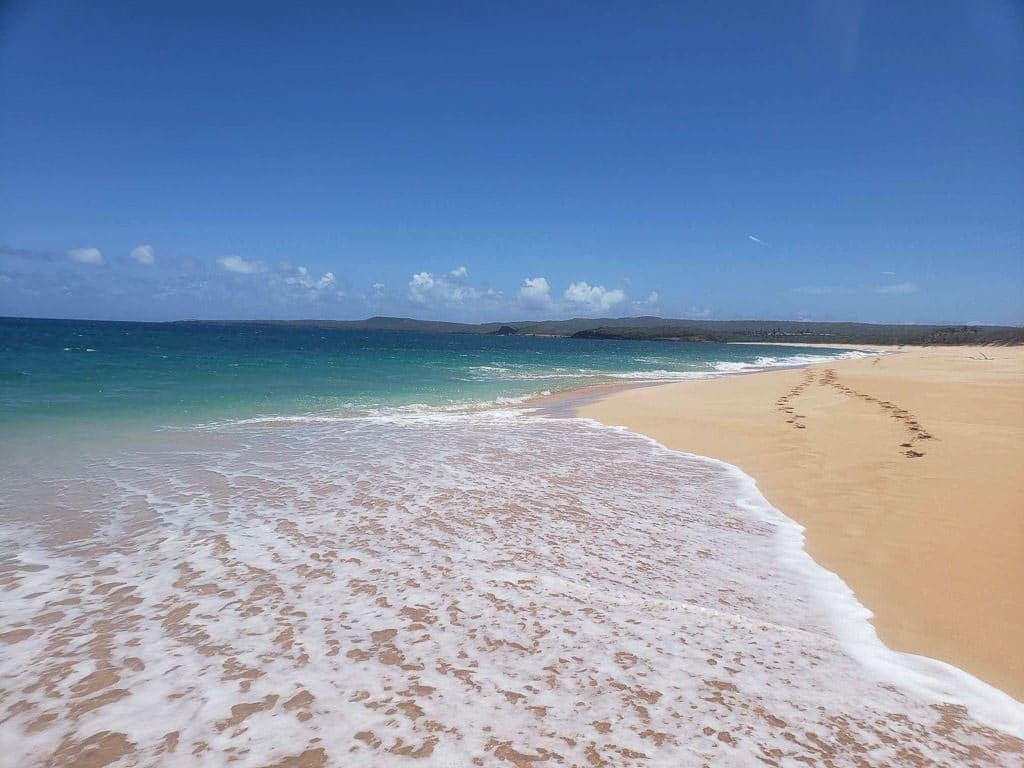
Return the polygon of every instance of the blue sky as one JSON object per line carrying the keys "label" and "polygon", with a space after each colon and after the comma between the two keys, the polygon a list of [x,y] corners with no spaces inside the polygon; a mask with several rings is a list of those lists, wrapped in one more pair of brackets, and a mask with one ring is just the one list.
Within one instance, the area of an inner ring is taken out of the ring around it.
{"label": "blue sky", "polygon": [[0,314],[121,319],[223,318],[355,318],[378,314],[469,320],[608,315],[1024,324],[1024,10],[1015,2],[541,3],[356,3],[58,2],[15,0],[0,7]]}

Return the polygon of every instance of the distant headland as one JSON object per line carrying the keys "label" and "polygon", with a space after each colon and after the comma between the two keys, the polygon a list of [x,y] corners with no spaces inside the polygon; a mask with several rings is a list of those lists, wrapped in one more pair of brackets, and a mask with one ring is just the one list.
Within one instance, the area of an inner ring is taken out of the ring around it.
{"label": "distant headland", "polygon": [[255,325],[487,335],[504,336],[539,336],[628,340],[726,343],[733,342],[916,345],[1009,345],[1024,344],[1024,328],[1012,326],[956,325],[901,325],[840,322],[669,319],[651,316],[616,318],[578,318],[563,320],[496,322],[473,324],[378,316],[356,321],[300,320],[282,321],[176,321],[220,325]]}

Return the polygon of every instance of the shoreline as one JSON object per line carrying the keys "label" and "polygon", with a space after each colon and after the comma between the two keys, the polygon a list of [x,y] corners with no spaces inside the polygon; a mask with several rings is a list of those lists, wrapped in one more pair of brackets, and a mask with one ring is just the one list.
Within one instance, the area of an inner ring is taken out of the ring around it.
{"label": "shoreline", "polygon": [[[831,349],[842,349],[885,352],[900,351],[907,349],[908,345],[855,344],[844,342],[830,343],[806,342],[764,342],[730,341],[725,344],[739,346],[774,346]],[[910,349],[936,348],[937,347],[909,346]]]}
{"label": "shoreline", "polygon": [[[1024,700],[1024,664],[1016,650],[1024,645],[1024,622],[1018,617],[1024,594],[1024,481],[1013,468],[1020,466],[1018,446],[1024,442],[1024,349],[1008,347],[904,347],[898,355],[831,360],[804,366],[698,380],[664,383],[592,393],[576,403],[575,414],[643,434],[670,448],[730,463],[752,478],[769,503],[805,529],[805,551],[822,567],[837,574],[872,615],[871,622],[881,641],[892,650],[929,657],[957,667],[1018,700]],[[883,351],[876,344],[857,348]]]}
{"label": "shoreline", "polygon": [[[575,416],[582,407],[619,392],[663,386],[694,381],[707,381],[781,371],[801,370],[819,363],[794,362],[763,367],[753,367],[747,370],[694,372],[694,377],[690,379],[674,378],[648,378],[622,379],[582,385],[556,391],[535,394],[527,397],[519,405],[540,408],[554,415]],[[866,353],[866,358],[876,352],[880,354],[898,354],[903,348],[891,347],[852,345],[834,345],[805,343],[799,344],[747,342],[727,342],[732,345],[799,347],[842,350],[848,352],[858,351]],[[834,360],[847,358],[823,358],[823,363]]]}

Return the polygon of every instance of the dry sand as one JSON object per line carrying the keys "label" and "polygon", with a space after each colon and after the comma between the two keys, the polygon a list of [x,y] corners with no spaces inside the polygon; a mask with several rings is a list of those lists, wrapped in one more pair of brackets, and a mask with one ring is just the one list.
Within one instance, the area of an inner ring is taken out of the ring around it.
{"label": "dry sand", "polygon": [[840,575],[873,613],[879,637],[892,648],[945,660],[1024,701],[1024,463],[1024,348],[956,348],[915,348],[896,355],[819,364],[803,370],[785,370],[621,391],[582,406],[579,414],[646,434],[672,448],[726,460],[754,477],[768,501],[806,527],[806,547],[817,562]]}

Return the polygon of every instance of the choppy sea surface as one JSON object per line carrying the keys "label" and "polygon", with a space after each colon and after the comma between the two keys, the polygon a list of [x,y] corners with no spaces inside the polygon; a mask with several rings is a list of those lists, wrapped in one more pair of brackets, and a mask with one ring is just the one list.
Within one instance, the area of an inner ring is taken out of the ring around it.
{"label": "choppy sea surface", "polygon": [[1024,707],[946,664],[888,651],[873,634],[866,611],[838,578],[804,554],[800,528],[764,501],[750,477],[721,462],[671,451],[643,437],[582,419],[558,417],[524,396],[614,380],[668,380],[798,364],[851,352],[817,349],[376,333],[279,328],[112,324],[5,320],[0,329],[0,765],[488,766],[1019,765],[1024,759]]}

